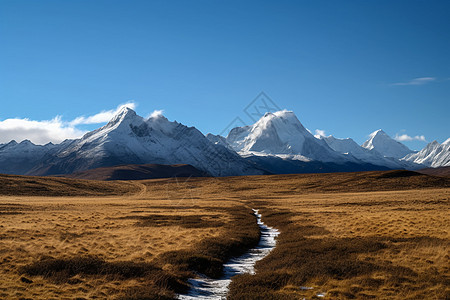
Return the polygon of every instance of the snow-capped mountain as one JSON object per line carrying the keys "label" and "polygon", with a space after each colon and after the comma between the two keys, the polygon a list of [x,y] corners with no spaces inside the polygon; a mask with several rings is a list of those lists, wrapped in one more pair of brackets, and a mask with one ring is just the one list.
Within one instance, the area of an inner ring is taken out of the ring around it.
{"label": "snow-capped mountain", "polygon": [[128,108],[124,108],[104,126],[86,134],[81,139],[67,140],[59,144],[36,145],[27,140],[18,143],[14,141],[0,145],[0,173],[36,175],[67,174],[96,168],[130,164],[188,164],[213,176],[250,175],[277,173],[332,172],[394,169],[402,168],[415,169],[429,166],[433,167],[450,166],[450,139],[441,144],[435,141],[416,153],[391,138],[381,130],[376,131],[370,135],[370,139],[360,146],[351,139],[337,139],[332,136],[316,138],[302,125],[293,112],[284,110],[272,113],[267,113],[251,126],[237,127],[231,130],[227,137],[209,134],[206,137],[194,127],[188,127],[177,122],[171,122],[160,114],[144,119]]}
{"label": "snow-capped mountain", "polygon": [[386,157],[390,157],[398,159],[405,157],[405,156],[414,152],[400,142],[396,141],[386,134],[383,130],[380,129],[370,134],[369,139],[363,143],[362,147],[372,151],[375,150],[380,154]]}
{"label": "snow-capped mountain", "polygon": [[236,153],[222,146],[213,144],[199,131],[193,127],[188,127],[176,122],[171,122],[161,115],[145,119],[139,116],[130,108],[124,108],[106,125],[85,135],[80,139],[69,141],[54,154],[46,156],[43,161],[28,173],[33,175],[64,174],[100,167],[124,164],[189,164],[214,176],[263,174],[264,172],[255,168]]}
{"label": "snow-capped mountain", "polygon": [[450,138],[440,145],[437,141],[430,142],[425,148],[418,152],[410,154],[401,159],[404,161],[411,162],[434,168],[439,167],[450,166]]}
{"label": "snow-capped mountain", "polygon": [[51,143],[44,145],[34,145],[30,140],[25,140],[19,143],[13,140],[8,143],[0,145],[0,173],[9,174],[17,174],[21,175],[25,174],[33,168],[44,156],[46,154],[55,149],[55,145]]}
{"label": "snow-capped mountain", "polygon": [[225,141],[236,151],[243,156],[254,155],[260,156],[273,155],[280,157],[286,157],[306,161],[314,160],[326,162],[345,162],[349,160],[330,148],[325,141],[316,138],[302,125],[293,112],[284,110],[272,113],[267,113],[251,126],[237,127],[231,130]]}
{"label": "snow-capped mountain", "polygon": [[372,151],[365,148],[359,145],[351,138],[341,139],[336,138],[331,135],[326,137],[319,137],[322,139],[334,150],[342,154],[352,156],[361,161],[372,164],[381,166],[385,166],[391,168],[401,168],[405,167],[397,160],[392,158],[385,157],[376,151]]}

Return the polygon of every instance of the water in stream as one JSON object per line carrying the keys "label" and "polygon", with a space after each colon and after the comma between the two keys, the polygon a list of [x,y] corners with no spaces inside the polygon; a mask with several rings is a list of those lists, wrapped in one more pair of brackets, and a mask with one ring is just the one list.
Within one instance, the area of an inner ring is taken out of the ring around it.
{"label": "water in stream", "polygon": [[257,224],[259,225],[261,233],[261,237],[257,246],[240,257],[230,259],[224,266],[224,275],[218,279],[213,279],[206,277],[201,277],[188,280],[192,287],[186,295],[178,295],[178,299],[185,300],[195,299],[204,300],[213,300],[226,299],[229,285],[233,276],[246,273],[254,274],[255,272],[254,266],[256,262],[262,259],[269,254],[276,244],[276,238],[279,234],[278,230],[274,228],[266,226],[261,220],[261,215],[254,209],[254,213],[257,218]]}

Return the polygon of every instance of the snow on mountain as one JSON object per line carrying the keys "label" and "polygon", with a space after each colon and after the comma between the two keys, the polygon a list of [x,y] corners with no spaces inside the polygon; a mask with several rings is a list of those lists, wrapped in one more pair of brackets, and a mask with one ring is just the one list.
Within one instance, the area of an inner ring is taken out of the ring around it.
{"label": "snow on mountain", "polygon": [[425,148],[420,151],[416,153],[412,153],[408,155],[401,159],[403,161],[412,162],[426,166],[435,168],[438,167],[450,166],[450,138],[440,145],[437,141],[430,142]]}
{"label": "snow on mountain", "polygon": [[331,135],[329,136],[321,136],[320,139],[323,139],[330,147],[331,148],[336,151],[343,154],[350,154],[356,157],[363,157],[367,156],[368,152],[368,150],[358,145],[354,140],[350,138],[342,139],[335,138],[335,137]]}
{"label": "snow on mountain", "polygon": [[54,174],[65,174],[100,167],[124,164],[189,164],[214,176],[243,175],[261,174],[264,172],[255,168],[236,153],[222,146],[213,144],[199,131],[193,127],[188,127],[176,122],[171,122],[161,115],[153,116],[147,120],[137,115],[131,108],[123,108],[109,123],[102,127],[86,134],[80,139],[66,142],[55,155],[50,155],[38,166],[28,173],[33,175]]}
{"label": "snow on mountain", "polygon": [[6,144],[0,144],[0,173],[38,175],[66,174],[95,168],[129,164],[189,164],[214,176],[245,175],[261,174],[269,172],[278,173],[288,173],[372,170],[386,168],[399,168],[416,169],[426,166],[436,167],[443,166],[450,166],[450,138],[441,144],[435,141],[416,153],[391,138],[381,130],[375,131],[361,147],[351,139],[337,139],[332,136],[316,138],[302,125],[293,112],[284,110],[273,113],[267,113],[251,126],[237,127],[231,130],[227,137],[209,134],[206,137],[194,127],[188,127],[177,122],[172,122],[161,115],[154,115],[147,119],[142,118],[129,108],[123,108],[109,123],[98,129],[85,134],[82,138],[74,140],[66,140],[59,144],[36,145],[26,140],[19,143],[12,141]]}
{"label": "snow on mountain", "polygon": [[402,158],[405,156],[414,152],[400,142],[396,141],[386,134],[383,130],[380,129],[372,133],[371,132],[369,139],[363,143],[362,147],[372,151],[374,150],[380,154],[386,157],[392,157],[398,159]]}
{"label": "snow on mountain", "polygon": [[225,137],[218,135],[216,135],[209,133],[205,136],[208,140],[216,145],[220,145],[232,151],[235,151],[227,141]]}
{"label": "snow on mountain", "polygon": [[381,166],[385,166],[389,168],[403,168],[403,165],[396,160],[391,158],[385,157],[375,151],[371,151],[358,145],[353,139],[349,138],[343,139],[339,139],[334,137],[332,135],[325,137],[319,137],[322,139],[334,150],[342,154],[350,155],[361,161],[372,164]]}
{"label": "snow on mountain", "polygon": [[17,174],[21,175],[25,174],[30,170],[48,153],[56,147],[55,145],[51,143],[44,145],[34,145],[31,141],[27,140],[17,143],[14,139],[8,143],[0,145],[0,173],[9,174]]}
{"label": "snow on mountain", "polygon": [[272,113],[267,113],[251,126],[238,127],[231,130],[226,139],[229,145],[240,154],[244,156],[253,154],[258,156],[273,155],[286,158],[295,158],[307,161],[310,160],[317,160],[325,162],[345,162],[347,159],[330,148],[325,141],[317,139],[307,130],[303,126],[292,111],[285,110]]}

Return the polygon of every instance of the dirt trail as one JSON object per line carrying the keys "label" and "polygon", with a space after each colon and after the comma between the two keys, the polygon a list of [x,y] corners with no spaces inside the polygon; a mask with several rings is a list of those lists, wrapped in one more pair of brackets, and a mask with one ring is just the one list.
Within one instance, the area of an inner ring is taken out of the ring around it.
{"label": "dirt trail", "polygon": [[135,193],[132,194],[127,197],[129,199],[139,199],[145,197],[147,194],[147,187],[145,184],[135,181],[130,181],[126,182],[134,186],[136,189]]}

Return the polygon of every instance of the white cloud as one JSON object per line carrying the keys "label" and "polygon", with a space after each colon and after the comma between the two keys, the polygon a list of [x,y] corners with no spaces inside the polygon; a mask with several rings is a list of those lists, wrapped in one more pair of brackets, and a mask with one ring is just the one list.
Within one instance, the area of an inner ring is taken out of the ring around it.
{"label": "white cloud", "polygon": [[412,141],[416,140],[417,141],[421,141],[426,142],[426,139],[424,135],[420,135],[413,136],[413,137],[406,134],[402,134],[400,135],[397,133],[394,138],[395,140],[400,141]]}
{"label": "white cloud", "polygon": [[157,118],[163,116],[163,112],[165,111],[161,110],[154,110],[149,116],[149,118]]}
{"label": "white cloud", "polygon": [[51,120],[38,121],[26,119],[7,119],[0,122],[0,143],[5,143],[15,139],[18,142],[27,139],[36,144],[45,144],[49,142],[58,143],[66,139],[73,139],[82,136],[85,132],[62,122],[60,117],[56,117]]}
{"label": "white cloud", "polygon": [[325,137],[326,135],[324,130],[316,129],[315,131],[315,135],[314,135],[316,138]]}
{"label": "white cloud", "polygon": [[78,125],[87,124],[98,124],[107,122],[124,107],[128,107],[133,109],[137,106],[133,101],[119,105],[116,109],[110,110],[106,110],[91,116],[80,116],[69,122],[62,120],[59,115],[51,120],[43,120],[39,121],[26,118],[15,118],[0,120],[0,143],[6,143],[12,140],[19,142],[27,139],[36,144],[45,144],[49,142],[55,143],[59,143],[66,139],[72,139],[79,138],[84,135],[87,131],[77,128]]}
{"label": "white cloud", "polygon": [[74,126],[82,124],[96,124],[108,122],[110,120],[124,107],[126,107],[130,108],[134,110],[136,106],[137,105],[133,102],[131,101],[124,104],[119,105],[116,109],[112,110],[102,111],[101,112],[91,116],[86,117],[84,116],[77,117],[77,118],[70,122],[70,125]]}
{"label": "white cloud", "polygon": [[434,81],[437,79],[434,77],[422,77],[418,78],[415,78],[409,81],[405,82],[401,82],[392,84],[393,85],[397,85],[401,86],[408,85],[423,85]]}

